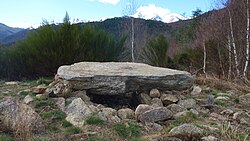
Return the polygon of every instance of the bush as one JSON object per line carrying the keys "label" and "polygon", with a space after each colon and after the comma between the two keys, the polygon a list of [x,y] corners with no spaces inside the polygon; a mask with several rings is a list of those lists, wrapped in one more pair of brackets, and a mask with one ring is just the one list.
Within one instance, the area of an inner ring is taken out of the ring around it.
{"label": "bush", "polygon": [[33,103],[35,107],[36,108],[40,108],[46,106],[53,106],[54,104],[54,102],[50,100],[43,100],[35,98],[35,101],[34,99]]}
{"label": "bush", "polygon": [[0,72],[5,72],[2,77],[8,77],[9,79],[32,78],[30,79],[49,76],[53,76],[56,72],[59,66],[67,64],[71,64],[76,62],[85,61],[117,61],[119,56],[123,52],[124,48],[125,37],[120,38],[116,38],[104,32],[105,31],[98,30],[88,25],[81,26],[80,24],[71,25],[68,15],[66,14],[62,24],[57,26],[51,25],[47,22],[44,22],[42,26],[28,34],[27,38],[17,43],[3,53],[0,53]]}
{"label": "bush", "polygon": [[100,125],[104,124],[104,122],[98,115],[94,114],[95,115],[92,115],[86,118],[85,122],[88,124],[96,125]]}
{"label": "bush", "polygon": [[73,126],[71,123],[64,119],[63,121],[62,119],[62,126],[66,128],[66,127],[70,127]]}
{"label": "bush", "polygon": [[129,124],[121,123],[116,123],[118,124],[114,124],[112,127],[115,132],[120,136],[124,138],[127,138],[136,137],[140,136],[141,132],[141,130],[139,126],[135,123],[127,123]]}
{"label": "bush", "polygon": [[49,112],[44,112],[40,114],[42,118],[46,119],[47,118],[52,118],[57,120],[61,120],[65,119],[66,115],[66,113],[60,110],[59,110],[55,109],[57,110],[47,111]]}
{"label": "bush", "polygon": [[0,133],[0,141],[13,141],[13,137],[8,134],[6,134]]}

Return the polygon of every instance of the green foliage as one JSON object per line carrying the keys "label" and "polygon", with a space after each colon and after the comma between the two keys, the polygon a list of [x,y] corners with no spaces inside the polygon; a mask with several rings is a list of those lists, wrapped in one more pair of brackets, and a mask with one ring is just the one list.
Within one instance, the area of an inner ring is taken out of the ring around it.
{"label": "green foliage", "polygon": [[119,56],[123,52],[124,48],[125,37],[120,38],[116,38],[100,30],[98,30],[88,25],[80,26],[82,25],[73,25],[70,23],[68,14],[66,14],[62,24],[57,26],[48,24],[49,23],[45,21],[41,27],[34,31],[32,31],[28,34],[27,38],[17,43],[7,50],[1,51],[0,56],[1,61],[3,61],[0,66],[0,71],[4,71],[6,73],[1,77],[6,77],[6,75],[9,79],[24,78],[36,78],[46,76],[51,76],[55,73],[59,66],[66,64],[71,64],[75,62],[84,61],[117,61]]}
{"label": "green foliage", "polygon": [[98,115],[94,114],[86,118],[85,122],[88,124],[96,125],[100,125],[104,124],[104,122]]}
{"label": "green foliage", "polygon": [[129,124],[121,123],[117,123],[112,126],[112,127],[115,132],[120,136],[124,138],[127,138],[136,137],[140,136],[141,132],[141,130],[139,126],[137,124],[133,123],[127,123]]}
{"label": "green foliage", "polygon": [[62,126],[66,128],[66,127],[70,127],[73,126],[71,123],[64,119],[63,121],[62,119]]}
{"label": "green foliage", "polygon": [[48,126],[48,130],[52,132],[58,131],[59,129],[56,124],[49,124]]}
{"label": "green foliage", "polygon": [[167,55],[168,43],[164,36],[162,35],[161,35],[156,39],[150,40],[147,44],[146,48],[143,48],[142,58],[144,61],[145,62],[151,65],[156,66],[162,67],[166,67],[168,66],[168,62],[169,58]]}
{"label": "green foliage", "polygon": [[224,107],[228,106],[228,103],[226,101],[218,99],[217,101],[216,99],[214,103],[217,105],[224,106]]}
{"label": "green foliage", "polygon": [[0,141],[13,141],[14,140],[13,137],[8,134],[6,134],[0,133]]}

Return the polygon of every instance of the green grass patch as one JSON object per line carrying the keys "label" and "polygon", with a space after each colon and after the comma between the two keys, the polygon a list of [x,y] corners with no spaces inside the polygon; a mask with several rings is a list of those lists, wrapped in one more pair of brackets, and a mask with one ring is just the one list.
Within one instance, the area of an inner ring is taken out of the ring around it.
{"label": "green grass patch", "polygon": [[43,100],[36,98],[35,99],[33,102],[33,103],[35,107],[35,108],[39,108],[47,106],[53,106],[54,104],[54,102],[48,99],[49,100]]}
{"label": "green grass patch", "polygon": [[62,127],[66,127],[65,128],[73,126],[71,123],[64,119],[63,121],[62,119]]}
{"label": "green grass patch", "polygon": [[136,123],[132,123],[132,122],[127,124],[123,123],[117,123],[112,126],[112,129],[120,136],[124,138],[139,137],[141,133],[141,129]]}
{"label": "green grass patch", "polygon": [[217,105],[223,106],[224,107],[228,106],[228,103],[223,100],[215,100],[214,104],[215,103]]}
{"label": "green grass patch", "polygon": [[37,85],[46,84],[44,85],[49,85],[52,81],[52,80],[44,78],[45,77],[42,77],[40,78],[36,81]]}
{"label": "green grass patch", "polygon": [[52,132],[58,131],[59,129],[56,124],[51,124],[49,125],[48,126],[48,130]]}
{"label": "green grass patch", "polygon": [[239,98],[235,98],[234,101],[234,102],[239,104],[240,102]]}
{"label": "green grass patch", "polygon": [[88,124],[95,125],[103,125],[104,123],[104,121],[96,114],[94,114],[86,118],[85,122]]}
{"label": "green grass patch", "polygon": [[81,133],[81,128],[72,126],[72,127],[67,128],[66,130],[66,134],[70,134],[68,135],[72,134],[76,134]]}
{"label": "green grass patch", "polygon": [[56,110],[52,110],[47,112],[43,112],[39,115],[44,119],[52,118],[57,120],[61,120],[65,119],[66,115],[66,113],[60,110],[54,109]]}
{"label": "green grass patch", "polygon": [[0,141],[13,141],[14,140],[12,136],[8,134],[0,133]]}

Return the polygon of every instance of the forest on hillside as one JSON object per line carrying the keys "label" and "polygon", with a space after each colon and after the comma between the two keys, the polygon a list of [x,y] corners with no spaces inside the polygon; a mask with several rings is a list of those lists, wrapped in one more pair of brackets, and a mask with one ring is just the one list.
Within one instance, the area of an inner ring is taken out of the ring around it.
{"label": "forest on hillside", "polygon": [[[155,66],[166,67],[189,71],[194,74],[207,75],[231,80],[236,79],[242,79],[246,80],[250,78],[249,65],[249,10],[249,0],[228,0],[225,2],[220,2],[220,7],[203,14],[199,9],[193,11],[193,17],[186,25],[180,26],[176,29],[172,31],[170,38],[160,33],[156,37],[145,40],[146,45],[141,47],[141,51],[134,50],[130,45],[136,45],[138,33],[135,33],[134,40],[131,36],[131,27],[129,24],[127,27],[128,32],[122,36],[118,36],[104,30],[106,26],[111,26],[117,22],[110,23],[103,27],[96,25],[85,24],[83,25],[70,23],[68,13],[64,16],[63,23],[56,27],[46,22],[34,32],[30,32],[27,38],[14,44],[9,48],[0,45],[0,79],[27,79],[48,76],[53,76],[59,66],[81,61],[99,61],[103,62],[110,61],[133,61],[132,59],[135,55],[137,58],[136,62],[143,62]],[[154,27],[154,22],[148,22],[150,27]],[[132,20],[128,24],[132,23],[135,19],[131,17],[126,17]],[[157,28],[163,29],[163,25]]]}

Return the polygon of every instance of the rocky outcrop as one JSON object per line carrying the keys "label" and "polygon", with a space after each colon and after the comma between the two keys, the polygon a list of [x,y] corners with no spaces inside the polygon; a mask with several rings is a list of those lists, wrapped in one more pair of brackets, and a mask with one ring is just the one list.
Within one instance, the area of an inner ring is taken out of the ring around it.
{"label": "rocky outcrop", "polygon": [[40,116],[29,106],[25,104],[19,102],[15,99],[11,97],[8,97],[1,100],[0,101],[0,131],[4,131],[4,130],[16,132],[23,131],[27,131],[37,133],[42,133],[45,131],[45,127],[43,122]]}
{"label": "rocky outcrop", "polygon": [[124,94],[130,92],[138,92],[149,91],[156,88],[159,90],[182,90],[189,89],[193,84],[193,77],[187,72],[164,68],[154,67],[145,64],[137,63],[115,62],[102,63],[96,62],[81,62],[68,66],[62,66],[58,69],[57,74],[59,78],[65,80],[64,84],[65,86],[67,82],[67,86],[72,89],[81,90],[85,90],[89,93],[97,94],[114,95]]}

